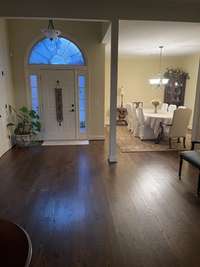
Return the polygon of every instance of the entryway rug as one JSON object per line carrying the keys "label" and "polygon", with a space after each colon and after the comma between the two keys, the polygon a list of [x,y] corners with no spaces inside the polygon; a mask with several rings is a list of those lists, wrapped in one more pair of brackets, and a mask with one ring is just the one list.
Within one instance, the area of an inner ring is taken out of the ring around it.
{"label": "entryway rug", "polygon": [[188,133],[186,139],[186,148],[183,147],[183,143],[178,143],[174,140],[172,143],[172,147],[170,150],[168,140],[162,140],[159,145],[154,143],[156,142],[152,141],[142,141],[138,138],[133,136],[128,130],[127,127],[122,127],[118,126],[117,129],[117,144],[120,149],[121,153],[145,152],[149,152],[170,151],[175,151],[190,150],[191,148],[191,133]]}

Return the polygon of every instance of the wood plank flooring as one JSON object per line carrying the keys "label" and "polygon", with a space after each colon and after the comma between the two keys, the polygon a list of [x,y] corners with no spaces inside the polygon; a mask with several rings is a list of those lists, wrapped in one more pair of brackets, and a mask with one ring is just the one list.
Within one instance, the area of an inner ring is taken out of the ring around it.
{"label": "wood plank flooring", "polygon": [[15,148],[0,159],[0,217],[11,220],[23,226],[29,232],[33,245],[32,267],[157,267],[174,267],[178,266],[189,267],[200,267],[200,200],[196,196],[197,171],[185,163],[183,167],[183,179],[179,182],[177,175],[179,159],[177,152],[119,153],[118,158],[118,164],[109,166],[107,162],[107,144],[101,141],[93,142],[88,146],[35,147],[28,149],[21,149]]}

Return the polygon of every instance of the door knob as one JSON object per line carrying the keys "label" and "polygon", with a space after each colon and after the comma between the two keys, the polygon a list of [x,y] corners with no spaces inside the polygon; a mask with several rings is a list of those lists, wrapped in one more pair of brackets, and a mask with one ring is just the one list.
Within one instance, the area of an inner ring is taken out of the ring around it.
{"label": "door knob", "polygon": [[76,110],[72,109],[71,108],[71,112],[74,112]]}

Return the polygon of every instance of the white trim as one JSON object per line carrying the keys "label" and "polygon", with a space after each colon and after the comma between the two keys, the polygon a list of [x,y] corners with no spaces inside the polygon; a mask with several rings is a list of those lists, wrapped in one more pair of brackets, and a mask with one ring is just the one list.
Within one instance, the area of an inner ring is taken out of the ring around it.
{"label": "white trim", "polygon": [[[60,65],[32,64],[28,64],[29,55],[34,45],[41,40],[44,39],[44,36],[40,35],[31,42],[26,52],[24,60],[25,79],[26,91],[26,95],[28,107],[31,108],[31,101],[30,84],[29,75],[33,74],[38,76],[39,98],[40,106],[40,115],[42,121],[43,111],[43,106],[41,86],[41,72],[47,70],[71,70],[74,72],[75,90],[75,98],[76,120],[76,140],[83,140],[88,139],[89,119],[89,105],[90,101],[89,96],[89,85],[88,62],[86,50],[85,52],[74,38],[63,36],[63,37],[69,40],[75,44],[80,50],[83,55],[85,61],[85,65]],[[86,79],[86,106],[87,104],[86,111],[86,133],[81,134],[79,130],[80,129],[79,120],[79,96],[78,79],[78,75],[82,75],[80,74],[85,75]]]}
{"label": "white trim", "polygon": [[27,64],[27,66],[26,66],[29,70],[34,71],[39,70],[37,69],[44,70],[56,69],[65,70],[86,70],[88,69],[87,66],[73,65],[52,65],[54,64],[50,65],[42,64],[35,65]]}
{"label": "white trim", "polygon": [[44,141],[42,145],[43,146],[64,146],[79,145],[89,145],[89,141],[87,140],[55,140],[55,141],[53,140],[51,141]]}
{"label": "white trim", "polygon": [[108,162],[112,164],[113,163],[117,163],[117,159],[116,155],[109,155]]}
{"label": "white trim", "polygon": [[109,162],[112,163],[117,162],[117,158],[116,147],[117,147],[116,142],[116,120],[117,102],[117,98],[118,78],[118,46],[119,40],[118,42],[119,34],[119,22],[118,20],[114,20],[112,21],[111,30],[111,66],[110,73],[111,71],[110,80],[110,121],[109,142]]}
{"label": "white trim", "polygon": [[105,136],[103,135],[90,135],[88,139],[91,141],[94,140],[105,140]]}

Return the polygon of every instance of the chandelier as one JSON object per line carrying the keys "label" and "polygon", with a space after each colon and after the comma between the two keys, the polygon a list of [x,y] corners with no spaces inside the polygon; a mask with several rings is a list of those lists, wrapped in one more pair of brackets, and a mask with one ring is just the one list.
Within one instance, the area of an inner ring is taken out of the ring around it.
{"label": "chandelier", "polygon": [[162,72],[162,56],[163,48],[164,48],[163,46],[159,46],[160,52],[159,68],[159,73],[153,77],[149,79],[149,83],[152,85],[159,87],[160,87],[167,84],[169,80],[170,79],[165,78]]}
{"label": "chandelier", "polygon": [[41,30],[41,31],[46,37],[52,41],[52,40],[56,39],[61,35],[61,31],[60,30],[56,30],[53,23],[53,20],[49,20],[48,28],[44,29]]}

